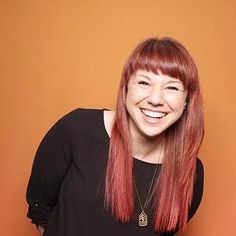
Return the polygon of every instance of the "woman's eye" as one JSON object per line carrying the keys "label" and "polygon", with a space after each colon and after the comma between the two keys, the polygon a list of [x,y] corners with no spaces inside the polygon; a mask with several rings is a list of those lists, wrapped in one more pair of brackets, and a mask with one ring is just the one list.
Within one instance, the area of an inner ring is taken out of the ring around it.
{"label": "woman's eye", "polygon": [[148,86],[150,84],[148,82],[144,81],[139,81],[138,84]]}
{"label": "woman's eye", "polygon": [[168,86],[167,89],[170,90],[179,91],[179,88],[174,86]]}

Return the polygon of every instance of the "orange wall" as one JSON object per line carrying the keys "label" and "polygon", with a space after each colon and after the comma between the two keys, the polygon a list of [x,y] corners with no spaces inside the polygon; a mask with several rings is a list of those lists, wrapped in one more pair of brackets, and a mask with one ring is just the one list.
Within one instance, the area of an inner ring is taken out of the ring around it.
{"label": "orange wall", "polygon": [[171,36],[181,41],[190,51],[199,67],[205,102],[206,134],[200,155],[205,165],[205,186],[204,199],[198,212],[183,235],[194,236],[236,235],[235,222],[236,209],[235,198],[236,164],[234,143],[236,107],[236,72],[235,67],[236,43],[236,2],[232,0],[202,0],[196,1],[180,0],[111,0],[79,0],[53,1],[8,0],[0,2],[0,48],[1,134],[0,185],[1,189],[0,200],[1,204],[0,223],[1,236],[17,236],[22,235],[33,236],[38,234],[26,218],[25,191],[35,151],[43,135],[56,120],[65,113],[77,107],[114,107],[118,82],[124,61],[137,42],[148,36]]}

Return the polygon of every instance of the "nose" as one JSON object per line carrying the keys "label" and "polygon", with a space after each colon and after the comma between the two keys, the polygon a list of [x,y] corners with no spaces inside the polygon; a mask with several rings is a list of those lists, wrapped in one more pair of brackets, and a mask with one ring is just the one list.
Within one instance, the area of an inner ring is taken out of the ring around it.
{"label": "nose", "polygon": [[162,89],[158,87],[159,88],[154,88],[154,86],[151,90],[147,99],[147,102],[152,105],[155,106],[162,105],[160,106],[164,105],[164,95]]}

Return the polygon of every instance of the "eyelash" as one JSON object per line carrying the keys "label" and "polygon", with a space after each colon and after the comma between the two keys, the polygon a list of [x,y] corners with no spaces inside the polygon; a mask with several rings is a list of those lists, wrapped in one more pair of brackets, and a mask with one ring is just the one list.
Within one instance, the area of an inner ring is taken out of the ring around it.
{"label": "eyelash", "polygon": [[149,84],[149,83],[145,81],[139,81],[138,84],[146,86],[150,85]]}
{"label": "eyelash", "polygon": [[[167,89],[173,91],[179,91],[180,89],[178,87],[174,86],[168,86]],[[139,81],[138,84],[143,86],[147,86],[150,85],[148,82],[144,81]]]}
{"label": "eyelash", "polygon": [[174,86],[170,86],[168,87],[167,88],[167,89],[172,90],[179,91],[179,88]]}

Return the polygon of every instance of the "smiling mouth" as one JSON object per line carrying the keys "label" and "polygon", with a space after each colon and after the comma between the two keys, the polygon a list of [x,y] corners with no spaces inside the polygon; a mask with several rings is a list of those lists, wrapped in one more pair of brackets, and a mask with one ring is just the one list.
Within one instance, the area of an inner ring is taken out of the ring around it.
{"label": "smiling mouth", "polygon": [[154,111],[143,109],[141,109],[141,112],[146,116],[150,118],[159,119],[160,119],[166,116],[168,113],[164,112]]}

